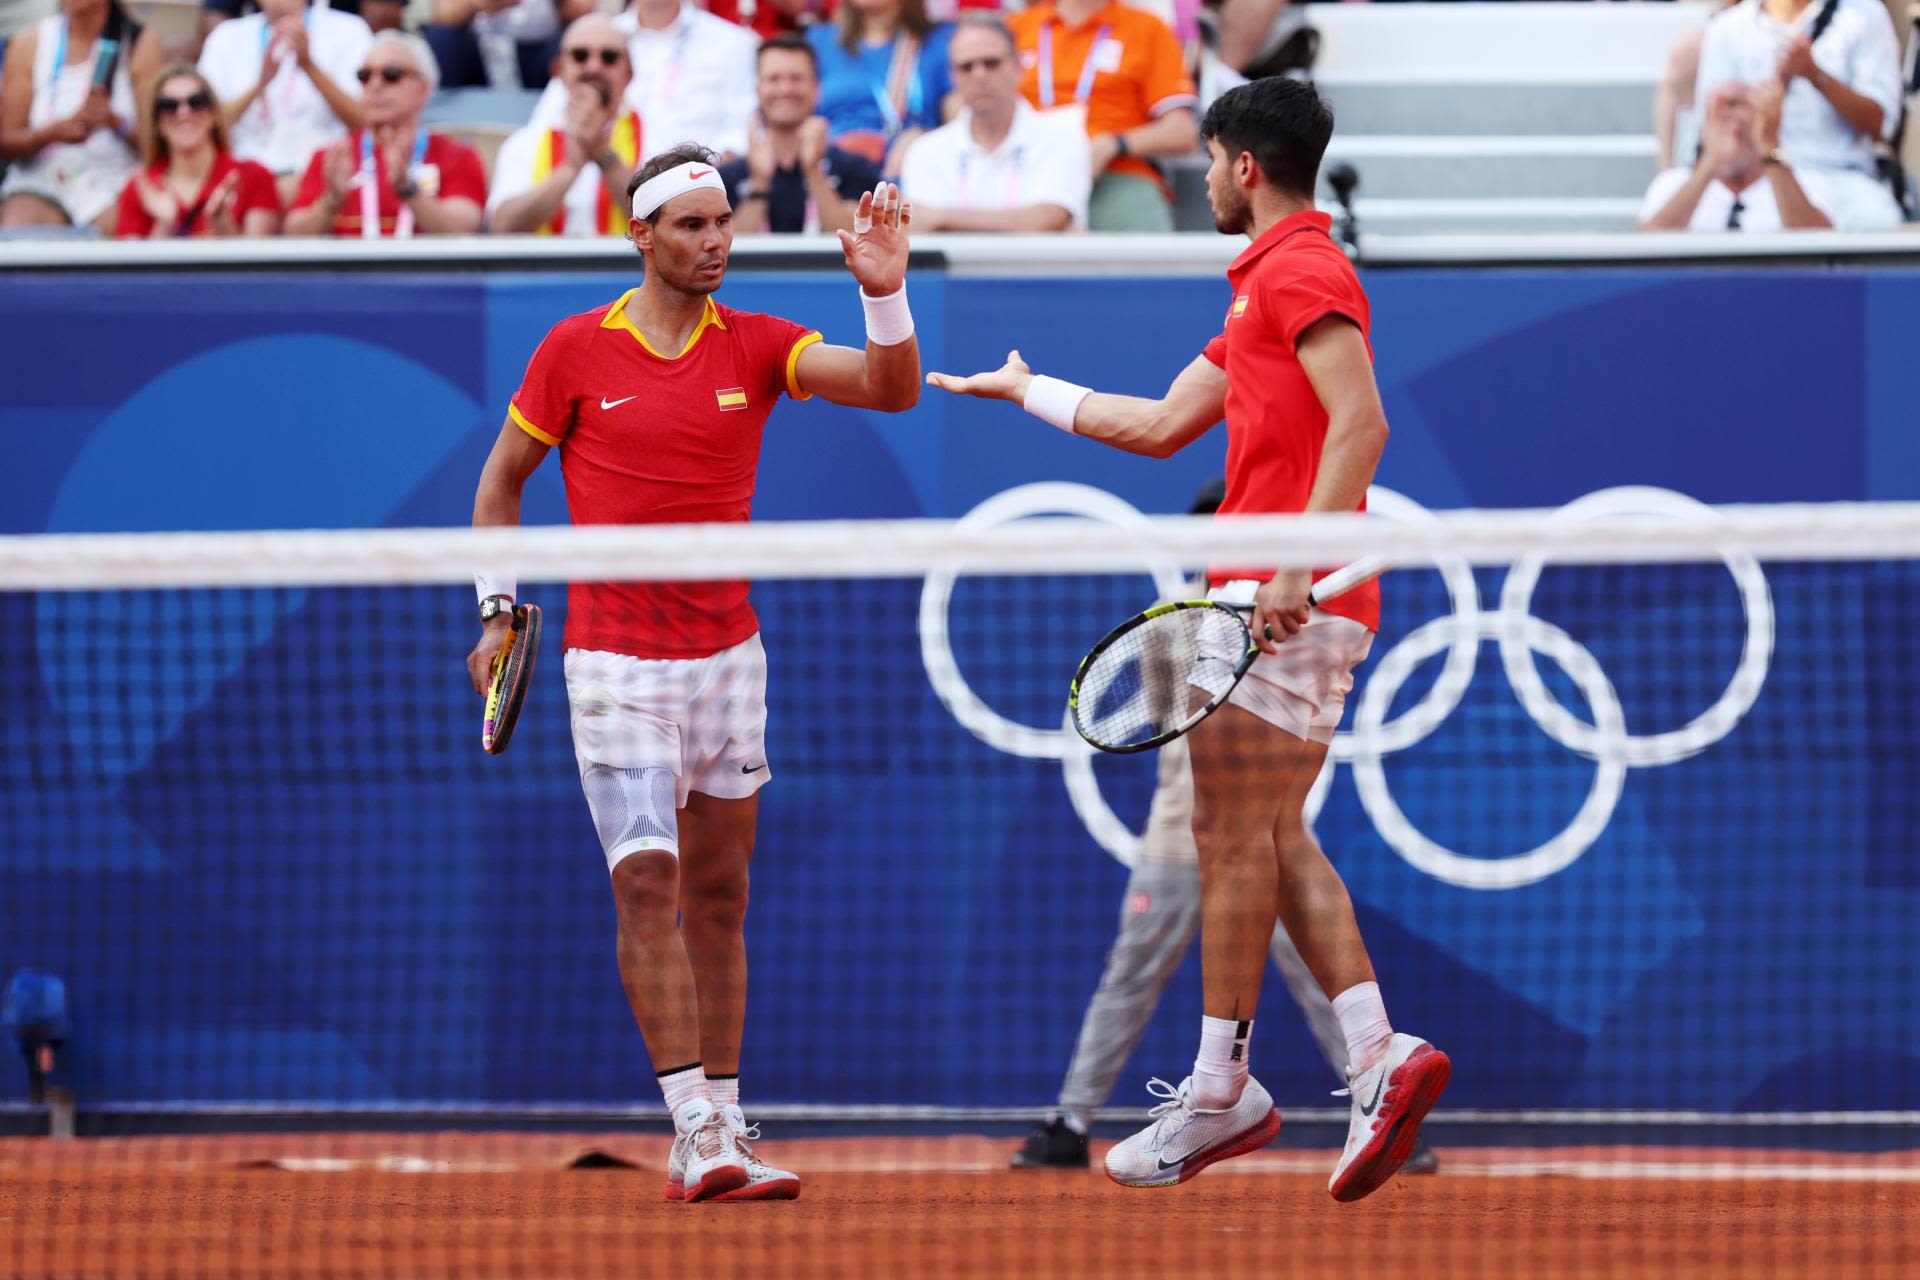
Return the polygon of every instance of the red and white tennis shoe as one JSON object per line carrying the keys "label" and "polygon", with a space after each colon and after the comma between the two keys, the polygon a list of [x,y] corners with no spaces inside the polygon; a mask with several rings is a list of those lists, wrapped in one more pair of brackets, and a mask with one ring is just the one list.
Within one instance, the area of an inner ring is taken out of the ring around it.
{"label": "red and white tennis shoe", "polygon": [[797,1174],[770,1166],[755,1153],[750,1143],[760,1137],[759,1125],[748,1126],[741,1108],[733,1103],[720,1108],[747,1169],[748,1178],[744,1185],[719,1194],[714,1199],[726,1201],[757,1200],[790,1200],[799,1198],[801,1184]]}
{"label": "red and white tennis shoe", "polygon": [[1378,1189],[1398,1171],[1414,1150],[1419,1125],[1445,1089],[1452,1069],[1448,1057],[1423,1040],[1404,1034],[1394,1034],[1385,1055],[1368,1070],[1349,1077],[1350,1127],[1345,1148],[1328,1186],[1337,1202],[1355,1201]]}
{"label": "red and white tennis shoe", "polygon": [[745,1158],[739,1149],[725,1115],[708,1099],[698,1098],[682,1104],[674,1114],[676,1137],[669,1159],[665,1198],[693,1202],[718,1197],[747,1185],[750,1177]]}
{"label": "red and white tennis shoe", "polygon": [[1230,1107],[1206,1110],[1193,1105],[1191,1076],[1176,1089],[1161,1079],[1149,1080],[1148,1091],[1163,1100],[1150,1111],[1153,1121],[1146,1129],[1122,1141],[1109,1151],[1106,1160],[1107,1175],[1119,1185],[1144,1188],[1176,1185],[1191,1178],[1213,1163],[1260,1149],[1271,1141],[1281,1126],[1281,1117],[1266,1089],[1249,1077],[1237,1102]]}

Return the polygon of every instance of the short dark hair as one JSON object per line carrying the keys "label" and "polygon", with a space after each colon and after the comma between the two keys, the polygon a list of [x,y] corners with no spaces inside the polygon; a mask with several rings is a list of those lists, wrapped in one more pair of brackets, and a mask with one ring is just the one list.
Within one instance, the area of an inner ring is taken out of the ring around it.
{"label": "short dark hair", "polygon": [[1269,184],[1291,195],[1313,198],[1319,168],[1335,124],[1332,109],[1311,82],[1280,76],[1262,78],[1233,88],[1213,101],[1200,125],[1203,141],[1218,141],[1230,160],[1242,152],[1250,153]]}
{"label": "short dark hair", "polygon": [[[627,200],[629,208],[640,186],[652,178],[684,164],[703,164],[717,167],[717,157],[711,150],[694,143],[684,143],[655,155],[634,173],[627,186]],[[657,209],[644,219],[651,225],[657,225],[659,211]]]}
{"label": "short dark hair", "polygon": [[798,32],[782,32],[766,39],[759,47],[756,54],[756,70],[769,52],[789,52],[801,54],[807,58],[817,80],[819,73],[818,54],[809,41]]}

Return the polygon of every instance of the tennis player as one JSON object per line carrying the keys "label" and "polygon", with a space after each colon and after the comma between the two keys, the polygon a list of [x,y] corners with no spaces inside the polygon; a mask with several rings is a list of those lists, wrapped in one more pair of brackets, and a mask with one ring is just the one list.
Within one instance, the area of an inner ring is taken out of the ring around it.
{"label": "tennis player", "polygon": [[[759,791],[772,774],[764,743],[766,663],[746,582],[574,583],[569,588],[564,664],[581,783],[605,854],[618,915],[618,971],[675,1124],[667,1195],[685,1200],[794,1198],[800,1180],[759,1160],[738,1097],[747,972],[743,933]],[[610,303],[557,323],[535,352],[478,482],[474,525],[517,525],[524,483],[551,448],[558,447],[570,514],[576,524],[747,521],[764,426],[781,395],[898,412],[918,401],[919,350],[905,292],[910,210],[885,182],[858,201],[853,232],[839,232],[847,267],[860,286],[868,336],[864,350],[827,345],[818,331],[717,303],[732,240],[732,212],[711,152],[685,145],[651,158],[629,181],[630,236],[645,262],[643,283]],[[476,691],[483,690],[510,623],[515,581],[480,575],[482,635],[467,661]]]}
{"label": "tennis player", "polygon": [[[1304,800],[1324,761],[1357,664],[1367,656],[1378,621],[1379,589],[1372,583],[1310,608],[1313,572],[1227,570],[1209,575],[1222,599],[1252,599],[1250,628],[1262,652],[1226,704],[1189,733],[1202,890],[1203,1027],[1193,1072],[1176,1088],[1154,1080],[1154,1123],[1110,1150],[1107,1173],[1125,1186],[1160,1186],[1186,1180],[1212,1163],[1265,1146],[1279,1129],[1280,1114],[1248,1070],[1250,1040],[1270,936],[1279,921],[1330,999],[1347,1044],[1350,1132],[1329,1184],[1336,1200],[1355,1200],[1377,1189],[1404,1163],[1451,1070],[1447,1058],[1423,1040],[1393,1031],[1346,889],[1303,821]],[[1359,511],[1388,434],[1372,370],[1368,300],[1314,200],[1317,171],[1332,131],[1332,112],[1309,83],[1275,76],[1238,87],[1214,101],[1201,127],[1210,152],[1209,196],[1218,229],[1253,241],[1228,269],[1233,295],[1222,331],[1157,400],[1108,394],[1033,373],[1015,351],[1000,370],[964,378],[932,373],[929,382],[951,392],[1011,400],[1060,428],[1133,453],[1166,457],[1207,432],[1224,414],[1228,426],[1227,492],[1219,514]]]}
{"label": "tennis player", "polygon": [[[1095,991],[1088,1004],[1055,1108],[1012,1155],[1010,1163],[1016,1168],[1087,1168],[1088,1135],[1094,1115],[1110,1097],[1118,1074],[1135,1049],[1171,977],[1185,959],[1199,926],[1202,900],[1198,852],[1192,833],[1193,786],[1187,742],[1178,738],[1160,749],[1157,780],[1136,858],[1123,894],[1118,931]],[[1320,1052],[1342,1081],[1349,1066],[1344,1032],[1328,998],[1283,927],[1276,924],[1267,949]],[[1213,514],[1225,498],[1225,480],[1215,479],[1199,490],[1188,513]],[[1401,1170],[1403,1174],[1437,1172],[1438,1156],[1420,1141]]]}

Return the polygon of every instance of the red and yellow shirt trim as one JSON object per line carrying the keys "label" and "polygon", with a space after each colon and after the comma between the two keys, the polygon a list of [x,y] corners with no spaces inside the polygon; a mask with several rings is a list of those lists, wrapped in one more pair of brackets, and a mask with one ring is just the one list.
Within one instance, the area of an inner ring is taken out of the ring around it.
{"label": "red and yellow shirt trim", "polygon": [[822,341],[822,335],[817,331],[811,331],[797,339],[789,351],[785,364],[785,376],[788,393],[795,400],[804,400],[812,397],[812,393],[805,391],[799,383],[797,373],[797,363],[801,353],[808,347]]}

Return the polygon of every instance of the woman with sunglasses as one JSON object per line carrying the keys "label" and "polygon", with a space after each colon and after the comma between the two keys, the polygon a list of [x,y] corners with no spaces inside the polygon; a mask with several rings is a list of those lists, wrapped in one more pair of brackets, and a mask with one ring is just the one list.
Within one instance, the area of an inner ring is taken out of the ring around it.
{"label": "woman with sunglasses", "polygon": [[361,85],[366,128],[313,153],[285,223],[287,234],[406,238],[417,234],[471,234],[480,231],[487,191],[484,166],[477,152],[447,136],[428,133],[420,116],[439,84],[437,63],[427,42],[417,35],[389,29],[376,35],[356,76]]}
{"label": "woman with sunglasses", "polygon": [[236,161],[229,151],[225,126],[210,85],[190,63],[176,62],[165,67],[147,96],[139,133],[145,167],[129,181],[119,197],[118,237],[270,236],[278,232],[282,213],[272,174],[252,161]]}
{"label": "woman with sunglasses", "polygon": [[135,24],[117,0],[62,0],[61,11],[38,21],[11,41],[0,75],[0,159],[13,162],[0,189],[0,227],[95,226],[103,232],[112,232],[116,197],[139,161],[129,141],[136,109],[136,86],[144,85],[164,60],[158,39]]}

